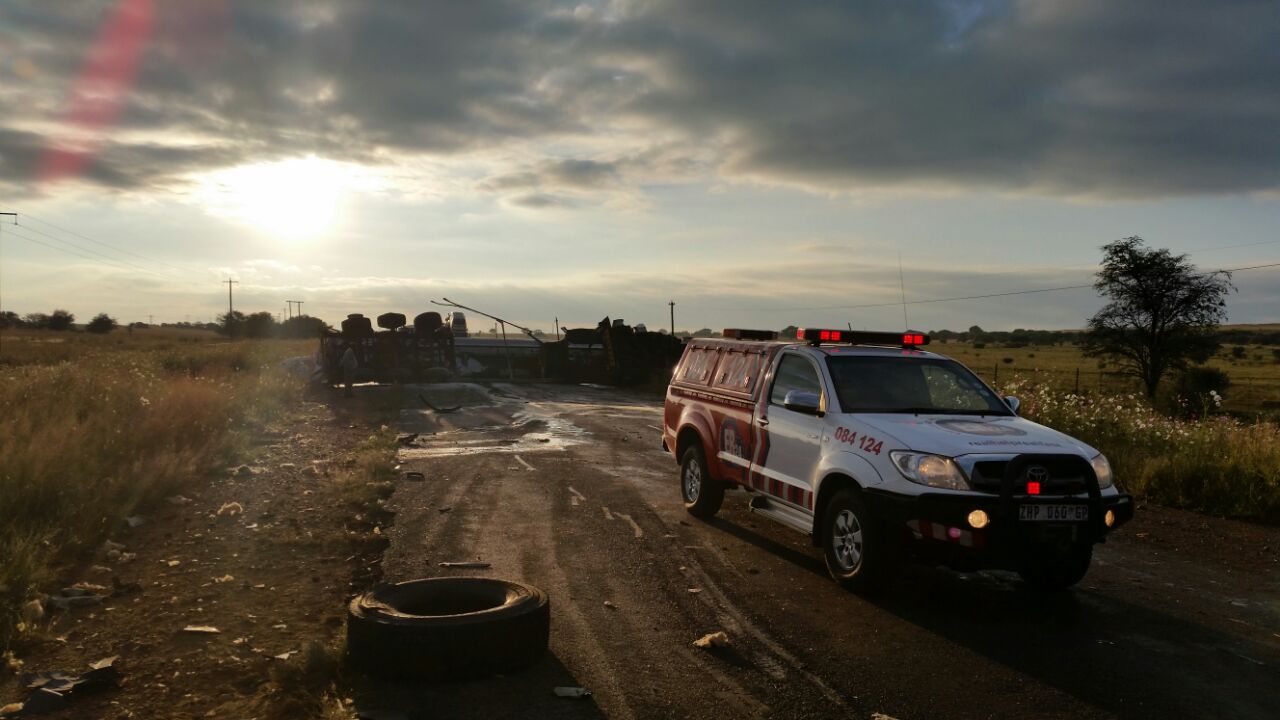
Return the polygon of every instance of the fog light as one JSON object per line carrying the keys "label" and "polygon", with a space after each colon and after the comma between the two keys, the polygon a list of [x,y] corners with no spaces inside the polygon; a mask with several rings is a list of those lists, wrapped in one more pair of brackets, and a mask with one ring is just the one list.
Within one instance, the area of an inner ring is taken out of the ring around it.
{"label": "fog light", "polygon": [[1115,513],[1110,509],[1105,512],[1104,517],[1104,522],[1107,527],[1113,527],[1116,519]]}
{"label": "fog light", "polygon": [[986,512],[980,509],[971,512],[968,516],[968,522],[974,529],[981,529],[987,526],[989,522],[989,518]]}

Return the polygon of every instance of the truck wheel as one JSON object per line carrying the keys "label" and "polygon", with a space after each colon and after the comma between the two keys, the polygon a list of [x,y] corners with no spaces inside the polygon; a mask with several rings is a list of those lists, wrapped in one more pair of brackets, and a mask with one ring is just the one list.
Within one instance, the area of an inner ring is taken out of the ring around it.
{"label": "truck wheel", "polygon": [[1025,583],[1038,591],[1061,591],[1076,584],[1084,577],[1091,563],[1092,545],[1079,544],[1062,553],[1036,555],[1024,562],[1018,573]]}
{"label": "truck wheel", "polygon": [[823,514],[821,530],[826,566],[833,579],[845,589],[853,591],[866,591],[882,585],[891,561],[891,554],[885,537],[876,521],[859,495],[847,488],[837,492],[828,503]]}
{"label": "truck wheel", "polygon": [[691,514],[700,518],[708,518],[714,516],[721,507],[724,497],[724,486],[710,477],[701,447],[695,444],[687,449],[683,455],[681,467],[681,492],[686,510]]}

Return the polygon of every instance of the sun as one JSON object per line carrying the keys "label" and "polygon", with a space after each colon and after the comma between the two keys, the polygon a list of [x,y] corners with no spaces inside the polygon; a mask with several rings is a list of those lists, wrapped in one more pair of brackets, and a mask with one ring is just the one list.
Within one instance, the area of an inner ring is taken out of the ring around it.
{"label": "sun", "polygon": [[242,222],[262,232],[284,240],[299,241],[321,236],[335,227],[352,186],[350,180],[353,175],[344,164],[312,156],[234,167],[209,173],[202,183],[201,200],[210,212]]}

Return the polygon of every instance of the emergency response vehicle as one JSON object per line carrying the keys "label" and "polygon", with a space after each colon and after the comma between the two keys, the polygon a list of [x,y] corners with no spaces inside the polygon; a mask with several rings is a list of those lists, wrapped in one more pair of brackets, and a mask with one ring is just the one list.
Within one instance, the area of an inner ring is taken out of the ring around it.
{"label": "emergency response vehicle", "polygon": [[1001,396],[959,362],[922,349],[930,339],[919,333],[875,333],[802,328],[793,342],[780,342],[772,331],[724,330],[724,339],[695,339],[686,347],[667,390],[662,445],[680,464],[680,487],[686,509],[704,519],[719,511],[727,488],[743,488],[751,494],[750,509],[812,537],[834,579],[849,590],[867,589],[881,583],[900,558],[917,557],[964,570],[999,568],[1017,571],[1028,584],[1049,590],[1078,583],[1090,566],[1093,545],[1133,516],[1131,497],[1116,490],[1107,458],[1086,443],[1018,416],[1018,399]]}

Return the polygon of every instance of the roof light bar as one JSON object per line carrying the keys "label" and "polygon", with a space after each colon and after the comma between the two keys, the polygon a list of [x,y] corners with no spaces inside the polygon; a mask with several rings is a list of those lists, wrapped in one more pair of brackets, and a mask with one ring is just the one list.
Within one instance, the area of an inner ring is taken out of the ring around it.
{"label": "roof light bar", "polygon": [[777,331],[765,330],[757,330],[733,328],[723,330],[722,334],[724,338],[744,340],[763,341],[777,340],[779,334]]}
{"label": "roof light bar", "polygon": [[911,348],[928,345],[930,339],[928,335],[913,332],[901,333],[853,331],[846,330],[803,328],[797,332],[797,338],[815,345],[823,343],[837,343],[871,345]]}

